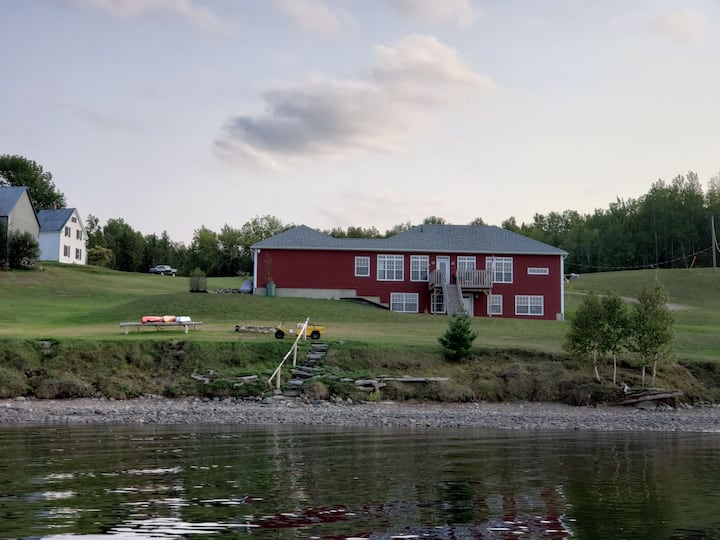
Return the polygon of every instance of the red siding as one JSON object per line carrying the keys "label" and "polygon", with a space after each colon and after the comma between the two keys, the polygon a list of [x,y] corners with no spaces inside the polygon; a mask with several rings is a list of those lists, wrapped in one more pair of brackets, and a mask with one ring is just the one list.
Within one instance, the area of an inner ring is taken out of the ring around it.
{"label": "red siding", "polygon": [[[410,254],[404,254],[404,281],[377,281],[377,253],[357,251],[316,251],[263,249],[258,256],[256,286],[264,288],[270,276],[277,288],[328,289],[355,289],[358,296],[379,297],[381,302],[389,304],[391,292],[402,292],[419,293],[419,312],[431,312],[430,295],[427,282],[410,282]],[[513,260],[513,283],[494,283],[492,293],[503,295],[503,317],[515,317],[515,295],[540,295],[544,297],[544,316],[521,315],[517,317],[554,320],[562,308],[562,269],[560,256],[540,255],[514,255]],[[370,257],[370,277],[355,277],[355,256]],[[487,296],[480,293],[474,301],[474,315],[487,316]],[[431,273],[435,268],[436,255],[449,256],[445,253],[413,253],[412,255],[429,255]],[[528,267],[548,268],[548,275],[528,275]],[[485,269],[486,254],[476,255],[476,269]],[[457,270],[457,254],[449,254],[452,274]],[[388,255],[399,255],[403,253],[382,252]]]}

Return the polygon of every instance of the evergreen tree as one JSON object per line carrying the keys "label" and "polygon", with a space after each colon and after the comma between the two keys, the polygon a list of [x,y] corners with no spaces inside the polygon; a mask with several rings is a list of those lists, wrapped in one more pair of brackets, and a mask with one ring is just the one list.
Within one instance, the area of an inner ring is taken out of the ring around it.
{"label": "evergreen tree", "polygon": [[477,337],[477,333],[471,330],[471,317],[465,313],[451,315],[448,327],[444,335],[438,338],[439,343],[443,346],[445,357],[449,360],[456,361],[469,356],[474,341]]}

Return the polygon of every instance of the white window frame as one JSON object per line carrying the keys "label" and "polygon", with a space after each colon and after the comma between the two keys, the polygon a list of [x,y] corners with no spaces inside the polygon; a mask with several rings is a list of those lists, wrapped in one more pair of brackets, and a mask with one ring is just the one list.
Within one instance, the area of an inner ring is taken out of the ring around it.
{"label": "white window frame", "polygon": [[527,272],[528,275],[549,275],[549,268],[545,267],[528,267]]}
{"label": "white window frame", "polygon": [[355,277],[370,277],[370,256],[355,256]]}
{"label": "white window frame", "polygon": [[541,295],[515,295],[515,315],[536,316],[544,316],[544,297]]}
{"label": "white window frame", "polygon": [[395,292],[390,294],[390,307],[391,311],[403,313],[419,313],[419,297],[418,293],[405,293]]}
{"label": "white window frame", "polygon": [[81,229],[77,229],[79,230],[76,230],[76,240],[82,241],[83,239],[83,234]]}
{"label": "white window frame", "polygon": [[63,245],[63,256],[69,258],[70,256],[71,250],[69,245]]}
{"label": "white window frame", "polygon": [[71,238],[71,229],[69,226],[65,226],[64,229],[64,236],[69,238],[70,236]]}
{"label": "white window frame", "polygon": [[72,223],[77,223],[77,218],[73,216],[71,219]]}
{"label": "white window frame", "polygon": [[513,257],[486,257],[486,271],[491,272],[493,279],[493,283],[513,283]]}
{"label": "white window frame", "polygon": [[377,255],[377,281],[404,281],[404,255]]}
{"label": "white window frame", "polygon": [[502,295],[492,294],[487,295],[487,312],[489,316],[503,315],[503,299]]}
{"label": "white window frame", "polygon": [[457,256],[457,272],[464,271],[474,271],[478,268],[476,266],[477,262],[475,256]]}
{"label": "white window frame", "polygon": [[417,282],[427,282],[429,279],[429,256],[423,255],[412,255],[410,261],[410,280]]}
{"label": "white window frame", "polygon": [[75,251],[75,259],[77,260],[81,260],[82,258],[82,251],[80,248],[76,248]]}
{"label": "white window frame", "polygon": [[446,313],[446,309],[444,295],[442,289],[436,287],[431,296],[431,313],[436,314]]}

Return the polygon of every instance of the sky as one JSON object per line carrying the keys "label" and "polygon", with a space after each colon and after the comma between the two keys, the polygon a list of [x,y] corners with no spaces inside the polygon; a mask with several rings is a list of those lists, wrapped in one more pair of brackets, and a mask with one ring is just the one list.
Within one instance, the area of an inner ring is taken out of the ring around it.
{"label": "sky", "polygon": [[201,226],[219,233],[225,225],[238,228],[256,216],[273,215],[286,224],[304,224],[317,229],[375,227],[381,232],[403,223],[420,224],[427,216],[439,216],[453,224],[467,224],[479,217],[492,226],[514,216],[518,223],[532,221],[534,214],[571,209],[584,213],[645,194],[655,181],[695,171],[703,184],[720,172],[720,2],[711,0],[0,0],[0,154],[18,154],[39,163],[82,216],[97,216],[101,225],[118,217],[145,235],[166,231],[172,240],[188,244]]}

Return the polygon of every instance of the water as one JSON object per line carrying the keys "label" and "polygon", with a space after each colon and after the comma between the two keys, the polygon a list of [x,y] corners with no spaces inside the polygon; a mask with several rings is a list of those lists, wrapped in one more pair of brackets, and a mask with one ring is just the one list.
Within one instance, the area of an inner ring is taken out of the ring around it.
{"label": "water", "polygon": [[532,432],[473,430],[417,430],[223,426],[219,427],[137,427],[117,426],[49,427],[1,427],[0,438],[0,538],[71,540],[222,539],[348,538],[511,539],[720,539],[720,437],[715,434]]}

